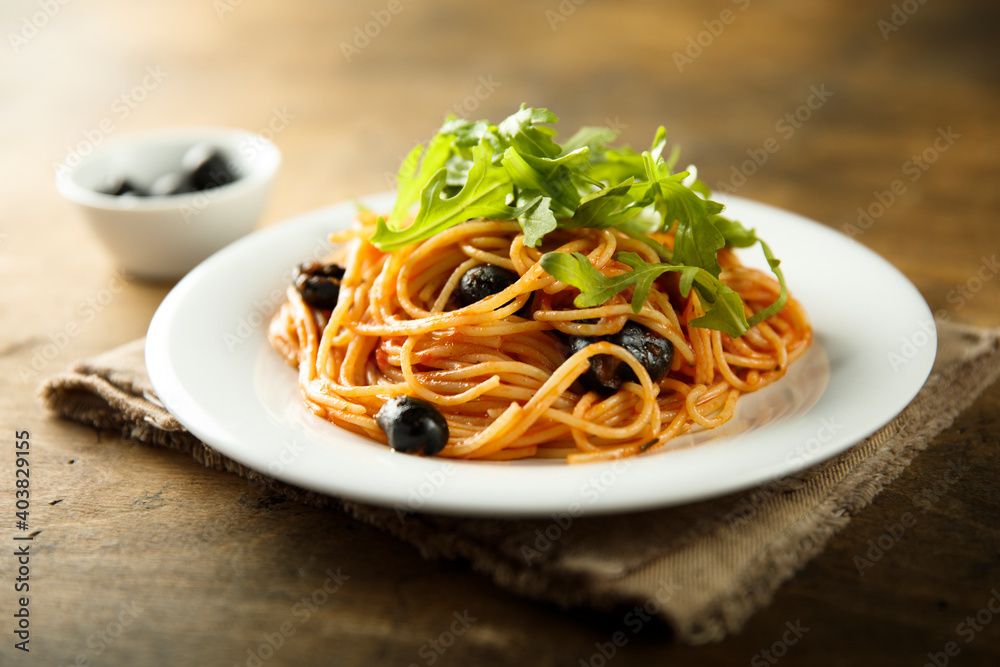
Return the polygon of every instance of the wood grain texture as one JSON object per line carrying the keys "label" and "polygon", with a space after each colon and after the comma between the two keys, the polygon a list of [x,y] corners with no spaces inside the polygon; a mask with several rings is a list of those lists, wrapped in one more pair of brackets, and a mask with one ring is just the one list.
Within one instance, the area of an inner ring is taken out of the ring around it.
{"label": "wood grain texture", "polygon": [[[999,251],[1000,60],[995,37],[1000,16],[995,2],[900,2],[916,11],[884,39],[879,21],[892,21],[893,3],[823,0],[675,2],[400,2],[401,10],[348,60],[343,49],[389,2],[205,2],[137,3],[107,0],[62,5],[24,44],[11,42],[41,10],[34,0],[10,0],[0,14],[0,314],[0,432],[4,433],[3,478],[11,479],[13,430],[32,431],[32,522],[39,531],[32,567],[32,653],[13,651],[7,610],[14,604],[4,557],[0,657],[3,665],[255,665],[298,665],[447,665],[597,665],[599,647],[623,629],[630,639],[607,664],[770,664],[762,655],[797,621],[810,630],[779,659],[781,665],[922,664],[952,640],[961,648],[951,665],[982,665],[1000,662],[1000,620],[987,623],[966,642],[958,624],[985,608],[1000,580],[1000,388],[994,386],[735,637],[698,650],[674,646],[664,629],[651,623],[634,636],[619,615],[568,612],[508,595],[461,563],[425,563],[413,549],[345,517],[281,501],[239,479],[205,470],[180,455],[135,445],[45,415],[33,394],[39,380],[69,363],[141,336],[169,286],[132,281],[117,292],[114,264],[52,184],[56,164],[110,118],[114,135],[166,125],[213,124],[272,130],[285,161],[262,225],[351,196],[386,189],[399,160],[414,143],[427,139],[448,109],[497,120],[522,101],[559,112],[565,126],[613,123],[633,145],[645,144],[661,122],[712,187],[744,169],[738,194],[796,211],[842,230],[900,179],[905,188],[858,239],[902,269],[941,316],[985,326],[1000,326],[1000,279],[974,280],[984,261]],[[935,483],[943,492],[862,576],[854,562]],[[914,180],[908,163],[950,128],[958,137]],[[439,658],[428,641],[448,642],[455,612],[477,618]],[[771,137],[779,148],[754,169],[742,165]],[[704,42],[701,54],[679,68],[673,55],[689,48],[688,38]],[[167,73],[159,86],[134,94],[150,66]],[[941,487],[942,472],[961,461],[961,483]],[[801,110],[818,88],[832,93],[826,101]],[[11,493],[1,492],[6,546]],[[732,18],[716,36],[702,32],[722,18]],[[799,128],[782,120],[799,112]],[[61,337],[70,322],[79,333]]]}

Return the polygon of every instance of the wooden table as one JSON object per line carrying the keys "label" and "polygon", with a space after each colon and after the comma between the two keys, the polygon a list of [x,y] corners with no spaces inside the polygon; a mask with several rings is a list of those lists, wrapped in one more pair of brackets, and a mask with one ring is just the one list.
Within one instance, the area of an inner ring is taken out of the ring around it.
{"label": "wooden table", "polygon": [[[169,286],[119,281],[112,261],[53,185],[54,166],[71,152],[134,130],[180,124],[219,124],[269,132],[283,152],[284,164],[262,225],[345,198],[384,189],[404,152],[433,133],[447,110],[497,120],[523,101],[559,112],[565,127],[613,123],[633,145],[645,145],[662,122],[712,187],[729,183],[739,194],[802,213],[836,228],[857,227],[859,240],[901,268],[941,316],[985,326],[1000,326],[1000,280],[992,263],[1000,247],[998,10],[991,2],[845,2],[732,0],[665,6],[654,2],[305,2],[132,3],[116,0],[69,3],[12,0],[5,3],[0,91],[0,313],[0,417],[4,434],[3,477],[13,480],[14,431],[30,430],[33,484],[30,655],[12,649],[12,482],[3,483],[4,543],[0,661],[5,665],[432,665],[600,665],[591,655],[620,627],[622,618],[559,609],[509,595],[460,563],[425,562],[411,547],[343,516],[281,501],[235,477],[203,469],[181,455],[135,444],[45,415],[33,393],[40,380],[71,362],[141,336]],[[1000,659],[1000,622],[987,623],[969,637],[958,625],[985,608],[1000,584],[999,386],[994,386],[736,636],[706,648],[674,647],[664,629],[651,625],[614,657],[614,664],[773,664],[763,652],[781,639],[788,622],[809,628],[780,664],[924,664],[931,652],[955,665],[997,664]],[[853,561],[941,477],[950,461],[966,470],[862,577]],[[440,656],[433,646],[465,611],[477,620]],[[328,571],[350,576],[322,606],[305,602],[329,580]],[[957,641],[958,657],[941,654],[948,641]]]}

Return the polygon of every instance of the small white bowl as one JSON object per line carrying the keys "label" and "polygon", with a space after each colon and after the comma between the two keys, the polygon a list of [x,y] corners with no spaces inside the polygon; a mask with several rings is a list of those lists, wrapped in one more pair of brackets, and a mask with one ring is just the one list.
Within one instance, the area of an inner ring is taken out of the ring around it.
{"label": "small white bowl", "polygon": [[[95,233],[128,274],[150,280],[177,279],[216,251],[251,231],[259,219],[281,160],[279,151],[273,143],[254,133],[238,129],[193,127],[167,129],[131,134],[109,142],[84,158],[72,154],[59,168],[56,178],[57,189],[67,199],[80,206]],[[199,143],[208,143],[226,156],[230,170],[238,176],[234,182],[203,191],[163,196],[115,196],[98,192],[113,175],[122,175],[138,186],[145,188],[163,174],[180,170],[183,156],[188,149]]]}

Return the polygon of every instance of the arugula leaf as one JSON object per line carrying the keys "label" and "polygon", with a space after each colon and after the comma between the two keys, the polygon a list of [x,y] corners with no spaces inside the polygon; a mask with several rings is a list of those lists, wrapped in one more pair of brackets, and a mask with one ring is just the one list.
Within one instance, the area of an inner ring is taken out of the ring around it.
{"label": "arugula leaf", "polygon": [[602,304],[632,284],[626,274],[612,278],[607,278],[594,267],[586,256],[578,252],[570,253],[550,252],[542,255],[540,262],[543,269],[555,278],[580,290],[580,294],[574,299],[574,305],[580,308],[594,307]]}
{"label": "arugula leaf", "polygon": [[668,271],[675,271],[681,274],[680,285],[681,295],[687,297],[691,292],[692,287],[696,288],[706,314],[692,320],[690,325],[707,329],[717,329],[735,338],[744,335],[750,328],[743,306],[743,301],[737,292],[704,269],[693,266],[678,266],[648,263],[636,254],[631,252],[621,252],[615,255],[616,260],[631,267],[632,273],[636,275],[636,287],[632,299],[632,310],[637,313],[636,299],[640,298],[639,307],[649,294],[653,279]]}
{"label": "arugula leaf", "polygon": [[439,132],[439,135],[453,135],[455,146],[462,148],[474,148],[490,131],[490,125],[488,121],[482,120],[474,122],[463,119],[457,119],[451,114]]}
{"label": "arugula leaf", "polygon": [[675,271],[691,273],[700,271],[697,267],[682,267],[666,264],[651,264],[644,262],[636,253],[617,253],[614,258],[633,268],[633,271],[610,277],[604,275],[594,267],[586,256],[578,252],[570,254],[557,252],[548,252],[541,257],[540,262],[543,269],[558,280],[573,286],[581,291],[574,300],[574,305],[580,308],[587,308],[601,305],[628,287],[634,287],[632,306],[633,312],[638,313],[652,285],[652,281],[664,272]]}
{"label": "arugula leaf", "polygon": [[655,134],[652,146],[649,152],[652,159],[658,161],[661,159],[662,151],[666,144],[666,130],[664,126],[660,126]]}
{"label": "arugula leaf", "polygon": [[761,239],[757,238],[767,261],[772,271],[778,279],[780,288],[779,295],[775,301],[767,307],[756,313],[749,321],[751,327],[780,312],[786,304],[788,299],[788,291],[786,282],[783,273],[779,267],[781,261],[775,258],[768,244]]}
{"label": "arugula leaf", "polygon": [[[638,313],[646,299],[651,288],[653,281],[663,273],[673,271],[681,273],[681,283],[687,285],[689,290],[691,285],[701,270],[697,267],[682,267],[666,264],[651,264],[644,261],[637,253],[624,252],[615,254],[615,259],[629,266],[633,271],[628,275],[634,279],[635,289],[633,293],[632,307],[634,312]],[[682,290],[685,296],[689,293]]]}
{"label": "arugula leaf", "polygon": [[744,248],[752,246],[759,240],[754,230],[747,230],[738,222],[716,214],[709,217],[711,222],[722,235],[725,241],[727,247]]}
{"label": "arugula leaf", "polygon": [[717,261],[717,253],[725,244],[725,238],[711,221],[708,216],[721,212],[723,205],[701,198],[681,182],[688,172],[681,173],[660,180],[657,185],[662,196],[661,202],[656,202],[662,207],[661,212],[665,230],[676,222],[675,234],[674,259],[676,263],[702,267],[717,278],[721,270]]}
{"label": "arugula leaf", "polygon": [[647,156],[657,163],[665,175],[669,174],[676,160],[679,149],[675,147],[669,161],[664,162],[660,156],[665,145],[666,135],[665,129],[661,126],[656,132],[651,150],[640,154],[627,147],[618,150],[608,149],[602,152],[594,151],[594,166],[590,174],[599,181],[608,182],[620,182],[626,180],[630,176],[636,179],[637,185],[642,184],[641,192],[647,192],[650,184],[656,178],[650,178],[646,165]]}
{"label": "arugula leaf", "polygon": [[672,172],[675,167],[680,155],[680,147],[676,144],[672,149],[670,155],[666,158],[665,163],[668,170]]}
{"label": "arugula leaf", "polygon": [[[704,200],[710,200],[711,192],[707,184],[699,180],[695,177],[688,187],[693,191],[701,196]],[[693,174],[696,174],[695,167],[691,164],[687,170]],[[715,202],[710,202],[721,207],[723,206]]]}
{"label": "arugula leaf", "polygon": [[592,160],[593,165],[588,174],[594,180],[603,183],[619,183],[631,177],[637,180],[645,180],[645,172],[642,156],[629,149],[614,150],[609,148],[601,155],[593,155]]}
{"label": "arugula leaf", "polygon": [[492,164],[492,147],[487,143],[481,143],[473,150],[473,165],[469,172],[467,182],[458,194],[449,198],[441,198],[447,172],[443,167],[431,179],[421,192],[421,206],[416,218],[410,226],[401,230],[391,230],[381,217],[377,220],[376,231],[372,237],[372,242],[384,251],[391,251],[432,236],[466,220],[478,217],[510,219],[513,211],[506,203],[512,188],[505,170],[501,167]]}
{"label": "arugula leaf", "polygon": [[743,303],[738,294],[702,268],[661,263],[653,264],[645,262],[637,254],[626,252],[616,254],[615,259],[631,267],[633,271],[608,278],[593,267],[586,255],[576,252],[572,254],[551,252],[543,255],[540,260],[543,269],[558,280],[576,287],[581,293],[574,299],[574,305],[580,308],[599,306],[628,287],[634,287],[631,305],[633,312],[639,312],[656,278],[667,272],[680,272],[682,292],[687,297],[692,286],[696,286],[706,314],[690,322],[694,326],[716,329],[736,338],[751,328],[745,316]]}
{"label": "arugula leaf", "polygon": [[630,206],[633,202],[629,195],[633,181],[632,177],[615,186],[606,188],[588,195],[581,199],[578,207],[570,220],[561,225],[567,228],[579,228],[584,227],[603,228],[617,224],[639,213],[641,209]]}
{"label": "arugula leaf", "polygon": [[[582,256],[547,252],[542,258],[542,268],[581,291],[574,303],[596,305],[631,287],[631,308],[639,313],[656,277],[666,272],[678,272],[683,296],[696,289],[706,313],[691,323],[739,336],[751,326],[779,312],[789,300],[779,260],[753,230],[721,215],[725,206],[712,200],[708,186],[698,179],[694,166],[674,174],[680,150],[675,146],[665,158],[666,130],[658,127],[649,150],[639,153],[627,147],[616,149],[607,147],[617,133],[606,127],[584,127],[560,145],[551,126],[559,119],[547,109],[522,106],[496,126],[486,120],[470,121],[449,116],[425,149],[419,146],[409,153],[399,168],[397,201],[388,219],[378,218],[371,242],[387,252],[424,239],[472,218],[483,217],[519,221],[526,244],[537,248],[554,229],[613,228],[649,246],[663,262],[649,264],[633,253],[620,253],[615,257],[632,271],[607,279]],[[778,299],[748,320],[740,296],[719,281],[718,251],[723,247],[748,248],[759,243],[780,287]],[[673,249],[654,239],[655,233],[674,232]],[[414,221],[403,228],[418,203]]]}
{"label": "arugula leaf", "polygon": [[557,123],[559,118],[546,109],[527,108],[523,103],[520,109],[499,124],[498,129],[500,137],[522,154],[553,158],[558,157],[562,151],[558,144],[553,141],[555,131],[546,127],[535,127],[536,123]]}
{"label": "arugula leaf", "polygon": [[690,321],[691,326],[719,330],[735,338],[741,336],[749,330],[750,326],[745,316],[744,305],[738,293],[720,282],[714,291],[698,289],[705,311],[705,315]]}
{"label": "arugula leaf", "polygon": [[767,243],[758,237],[753,229],[748,230],[738,222],[716,214],[711,216],[711,221],[723,236],[728,247],[747,248],[759,243],[770,268],[779,282],[779,295],[776,300],[750,318],[749,323],[751,327],[779,313],[787,303],[788,297],[788,289],[783,273],[780,268],[780,260],[776,259]]}
{"label": "arugula leaf", "polygon": [[605,146],[617,137],[617,132],[607,127],[583,127],[572,136],[561,144],[562,153],[563,155],[571,153],[580,148],[587,147],[591,153],[598,153],[603,152]]}
{"label": "arugula leaf", "polygon": [[614,227],[620,231],[631,237],[644,243],[655,251],[661,260],[672,263],[673,252],[670,249],[648,236],[649,229],[644,224],[641,220],[632,219],[618,224]]}
{"label": "arugula leaf", "polygon": [[516,148],[510,147],[505,152],[501,162],[507,170],[514,184],[523,190],[540,192],[549,197],[555,203],[559,213],[563,218],[572,216],[580,201],[580,194],[570,177],[571,169],[585,168],[589,163],[589,149],[583,148],[556,159],[521,154]]}
{"label": "arugula leaf", "polygon": [[450,146],[453,135],[438,134],[431,141],[426,155],[420,160],[424,148],[421,144],[411,150],[401,165],[397,177],[397,199],[389,220],[395,230],[408,214],[411,207],[419,200],[420,193],[437,171],[444,166],[450,152]]}
{"label": "arugula leaf", "polygon": [[532,247],[540,244],[543,237],[549,232],[557,228],[557,219],[550,209],[551,199],[547,197],[538,196],[515,210],[513,214],[521,225],[525,238],[525,244]]}

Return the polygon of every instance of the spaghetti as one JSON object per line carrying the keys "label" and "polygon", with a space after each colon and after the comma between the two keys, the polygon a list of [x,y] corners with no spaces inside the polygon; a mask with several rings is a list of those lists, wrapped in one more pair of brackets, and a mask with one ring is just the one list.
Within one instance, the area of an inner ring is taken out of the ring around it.
{"label": "spaghetti", "polygon": [[[546,253],[580,253],[606,278],[628,273],[619,253],[634,253],[650,264],[661,262],[653,244],[613,227],[558,229],[546,234],[537,247],[526,243],[523,226],[514,220],[472,219],[387,253],[370,242],[377,230],[374,215],[363,213],[354,229],[332,235],[341,245],[329,261],[344,267],[336,305],[328,310],[310,306],[293,286],[269,326],[269,341],[298,372],[298,382],[305,404],[319,417],[384,443],[387,437],[375,420],[380,408],[393,397],[412,396],[432,404],[446,419],[449,437],[439,456],[468,459],[506,460],[530,457],[563,458],[572,463],[614,459],[669,447],[672,439],[693,429],[718,427],[733,416],[739,396],[776,382],[811,343],[812,330],[802,306],[791,297],[780,311],[752,325],[741,337],[691,324],[707,312],[697,289],[682,289],[679,273],[658,276],[638,311],[629,303],[632,287],[591,308],[573,305],[581,290],[548,274],[540,261]],[[777,279],[741,264],[730,247],[718,249],[719,281],[741,297],[747,319],[776,302],[782,289]],[[628,320],[639,324],[674,347],[668,372],[656,381],[632,353],[603,339],[622,330]],[[516,281],[498,292],[464,307],[455,300],[457,285],[469,270],[485,263],[516,273]],[[581,380],[596,356],[616,359],[631,370],[630,379],[609,395],[587,389]],[[670,251],[675,245],[675,229],[647,236]],[[574,337],[591,337],[594,342],[572,353]]]}

